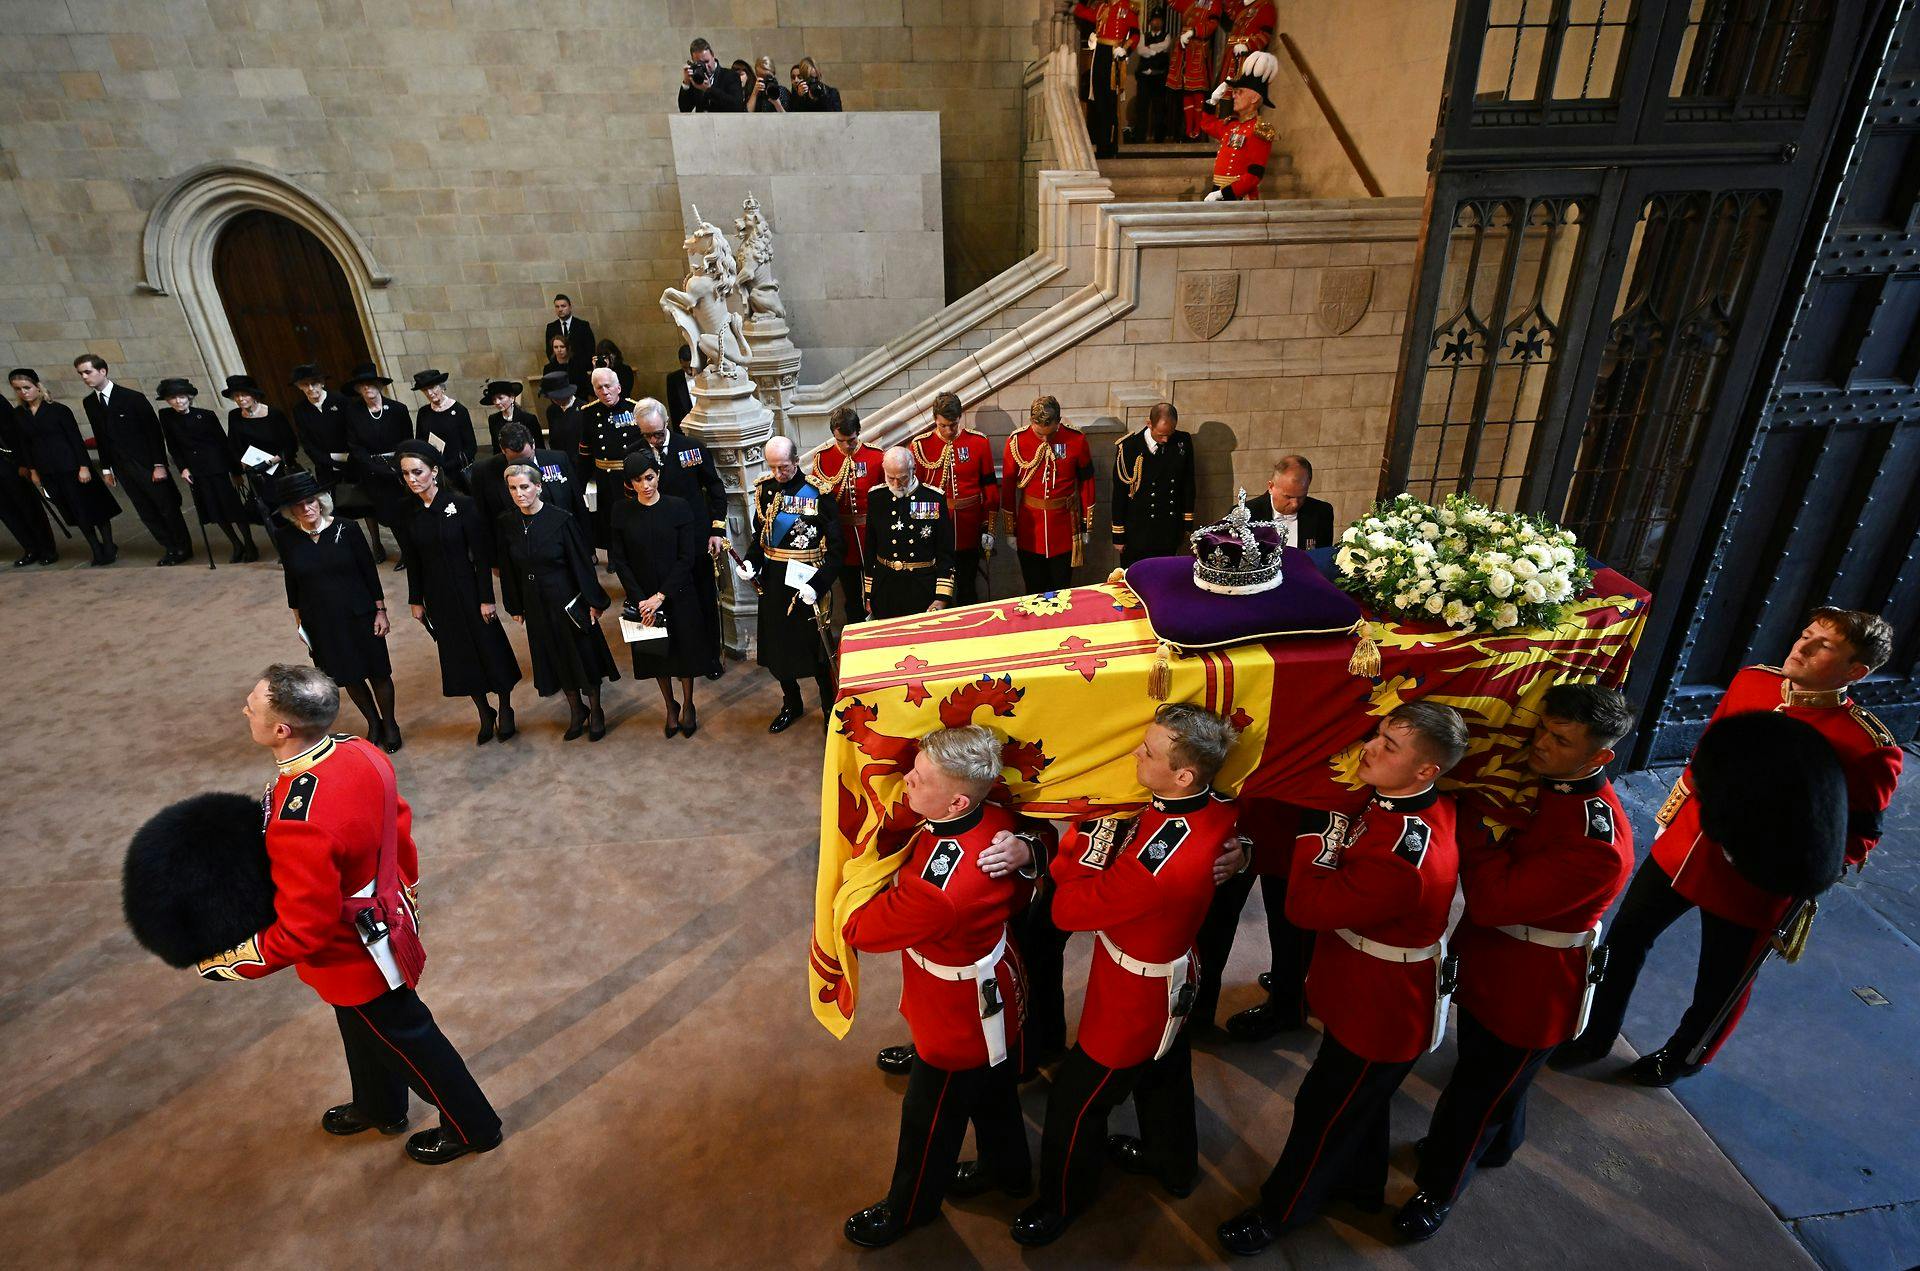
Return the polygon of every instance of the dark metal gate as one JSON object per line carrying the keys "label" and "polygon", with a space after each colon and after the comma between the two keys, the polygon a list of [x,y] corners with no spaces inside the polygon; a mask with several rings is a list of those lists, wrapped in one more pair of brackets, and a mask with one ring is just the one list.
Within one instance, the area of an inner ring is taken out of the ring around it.
{"label": "dark metal gate", "polygon": [[[1679,659],[1700,646],[1695,599],[1709,559],[1741,520],[1726,496],[1755,436],[1754,386],[1770,380],[1782,344],[1782,300],[1804,285],[1809,223],[1824,220],[1830,156],[1845,152],[1858,113],[1861,66],[1879,66],[1887,5],[1870,0],[1460,0],[1432,165],[1429,215],[1381,488],[1435,497],[1459,490],[1510,508],[1544,512],[1574,529],[1595,555],[1650,587],[1656,597],[1629,691],[1664,722]],[[1661,730],[1642,728],[1644,748]]]}

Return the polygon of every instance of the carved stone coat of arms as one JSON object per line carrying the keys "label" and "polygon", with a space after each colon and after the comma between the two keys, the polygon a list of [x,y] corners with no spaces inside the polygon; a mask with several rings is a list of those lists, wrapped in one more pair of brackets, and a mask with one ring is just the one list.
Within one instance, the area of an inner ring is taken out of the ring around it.
{"label": "carved stone coat of arms", "polygon": [[1179,308],[1189,330],[1200,340],[1210,340],[1223,331],[1235,314],[1240,286],[1240,272],[1230,271],[1184,271],[1179,276]]}

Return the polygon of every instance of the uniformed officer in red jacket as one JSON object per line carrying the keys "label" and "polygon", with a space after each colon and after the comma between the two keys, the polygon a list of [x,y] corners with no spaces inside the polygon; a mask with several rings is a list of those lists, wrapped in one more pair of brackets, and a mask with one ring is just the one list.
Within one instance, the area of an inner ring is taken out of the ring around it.
{"label": "uniformed officer in red jacket", "polygon": [[1075,3],[1071,10],[1075,17],[1092,24],[1089,46],[1094,52],[1089,83],[1088,133],[1098,159],[1116,155],[1119,136],[1117,109],[1122,67],[1140,39],[1140,12],[1132,0],[1099,0],[1095,3]]}
{"label": "uniformed officer in red jacket", "polygon": [[[1010,1234],[1022,1245],[1037,1246],[1054,1241],[1093,1199],[1105,1154],[1128,1172],[1154,1176],[1176,1197],[1191,1194],[1199,1169],[1187,1020],[1198,977],[1193,941],[1213,899],[1217,861],[1236,835],[1234,802],[1214,793],[1210,785],[1238,735],[1223,717],[1193,705],[1161,705],[1134,754],[1138,779],[1153,799],[1136,818],[1109,818],[1078,825],[1067,835],[1051,867],[1053,920],[1062,930],[1095,932],[1093,959],[1076,1043],[1054,1075],[1044,1125],[1039,1196],[1013,1223]],[[1142,1130],[1139,1137],[1106,1135],[1107,1115],[1132,1094]]]}
{"label": "uniformed officer in red jacket", "polygon": [[846,622],[853,623],[867,620],[866,579],[872,569],[874,536],[868,524],[868,500],[871,490],[882,481],[883,451],[860,442],[861,420],[855,408],[843,405],[835,409],[828,418],[834,444],[814,454],[807,476],[815,488],[838,502],[844,553],[840,582],[846,606]]}
{"label": "uniformed officer in red jacket", "polygon": [[[862,953],[902,952],[902,1010],[914,1039],[893,1180],[885,1199],[849,1217],[843,1230],[851,1243],[880,1248],[938,1215],[944,1195],[973,1196],[997,1186],[1011,1195],[1024,1195],[1031,1186],[1031,1160],[1017,1095],[1025,1001],[1024,976],[1009,936],[1009,921],[1030,895],[1030,879],[1012,871],[995,877],[980,866],[980,858],[1014,829],[1013,813],[985,799],[1001,772],[1001,739],[987,727],[939,729],[923,738],[904,784],[908,806],[926,821],[908,842],[893,881],[852,913],[843,927],[848,945]],[[974,1125],[979,1160],[955,1169],[968,1124]]]}
{"label": "uniformed officer in red jacket", "polygon": [[[1701,909],[1701,942],[1693,999],[1667,1043],[1632,1064],[1626,1074],[1638,1084],[1663,1087],[1699,1071],[1732,1032],[1746,1003],[1746,993],[1712,1038],[1707,1032],[1754,956],[1780,923],[1793,899],[1763,891],[1738,874],[1718,844],[1703,835],[1689,772],[1684,772],[1655,819],[1662,827],[1649,859],[1633,876],[1607,941],[1607,975],[1597,993],[1587,1029],[1554,1056],[1555,1067],[1596,1061],[1609,1054],[1646,955],[1659,935],[1690,908]],[[1882,617],[1826,606],[1813,610],[1782,667],[1753,666],[1737,672],[1712,719],[1752,711],[1777,711],[1814,726],[1831,743],[1845,773],[1849,806],[1847,862],[1859,869],[1882,833],[1881,822],[1903,766],[1902,751],[1889,730],[1870,712],[1849,698],[1849,688],[1891,657],[1894,630]],[[1689,1053],[1704,1040],[1711,1042],[1700,1063],[1688,1064]]]}
{"label": "uniformed officer in red jacket", "polygon": [[[341,1137],[374,1128],[389,1136],[407,1128],[407,1089],[440,1108],[439,1126],[410,1136],[405,1150],[416,1161],[434,1165],[495,1148],[502,1142],[501,1121],[412,985],[425,958],[418,945],[413,891],[419,875],[409,807],[393,790],[390,762],[376,747],[356,737],[326,733],[338,714],[339,689],[325,674],[310,666],[273,665],[253,688],[244,707],[253,741],[273,751],[280,771],[265,800],[265,840],[274,890],[275,922],[241,945],[200,963],[198,972],[209,980],[256,980],[289,966],[335,1009],[352,1084],[352,1101],[326,1111],[321,1128]],[[393,859],[382,862],[388,800],[394,808]]]}
{"label": "uniformed officer in red jacket", "polygon": [[1634,863],[1631,828],[1604,769],[1633,722],[1633,712],[1620,692],[1592,684],[1558,684],[1547,691],[1524,765],[1540,781],[1531,817],[1497,843],[1485,839],[1478,826],[1462,827],[1461,880],[1466,909],[1451,942],[1459,961],[1456,1068],[1439,1098],[1427,1137],[1419,1144],[1418,1191],[1399,1211],[1393,1225],[1406,1238],[1422,1241],[1437,1232],[1476,1167],[1503,1166],[1524,1139],[1525,1101],[1530,1083],[1554,1048],[1580,1031],[1593,991],[1593,955],[1600,936],[1600,921],[1626,884]]}
{"label": "uniformed officer in red jacket", "polygon": [[1030,425],[1007,437],[1003,466],[1002,507],[1006,530],[1017,547],[1024,587],[1030,594],[1063,590],[1071,585],[1071,569],[1082,562],[1085,541],[1092,527],[1096,485],[1090,450],[1084,432],[1062,423],[1059,403],[1051,396],[1041,396],[1030,406]]}
{"label": "uniformed officer in red jacket", "polygon": [[1287,895],[1287,914],[1298,926],[1318,932],[1307,980],[1308,1004],[1325,1029],[1317,1054],[1295,1097],[1291,1132],[1257,1204],[1219,1225],[1219,1239],[1229,1251],[1250,1257],[1284,1233],[1313,1219],[1329,1199],[1344,1199],[1371,1211],[1384,1205],[1391,1099],[1419,1056],[1438,1043],[1447,1008],[1445,934],[1458,873],[1454,805],[1434,783],[1464,755],[1469,739],[1457,711],[1418,700],[1392,710],[1362,749],[1356,775],[1374,791],[1357,814],[1307,813],[1297,840]]}
{"label": "uniformed officer in red jacket", "polygon": [[986,436],[962,425],[963,406],[958,395],[947,391],[934,398],[932,427],[909,441],[920,481],[941,491],[946,498],[954,523],[955,586],[953,604],[972,605],[980,599],[977,580],[983,556],[990,556],[993,549],[993,513],[1000,503],[992,444]]}
{"label": "uniformed officer in red jacket", "polygon": [[1262,105],[1273,106],[1266,90],[1279,65],[1272,54],[1257,51],[1247,54],[1243,71],[1218,85],[1209,101],[1223,104],[1224,118],[1202,113],[1198,120],[1201,130],[1219,141],[1212,178],[1213,187],[1203,201],[1237,201],[1257,198],[1259,184],[1264,175],[1278,133],[1259,116]]}

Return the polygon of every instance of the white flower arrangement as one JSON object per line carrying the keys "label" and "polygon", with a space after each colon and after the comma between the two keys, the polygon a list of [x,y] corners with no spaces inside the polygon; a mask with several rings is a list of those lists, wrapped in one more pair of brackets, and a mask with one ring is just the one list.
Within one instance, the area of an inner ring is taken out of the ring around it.
{"label": "white flower arrangement", "polygon": [[1437,507],[1404,493],[1380,503],[1343,533],[1335,558],[1340,585],[1378,611],[1421,622],[1439,622],[1464,632],[1551,627],[1563,618],[1570,603],[1590,586],[1594,574],[1573,533],[1541,517],[1500,511],[1462,494],[1450,495]]}

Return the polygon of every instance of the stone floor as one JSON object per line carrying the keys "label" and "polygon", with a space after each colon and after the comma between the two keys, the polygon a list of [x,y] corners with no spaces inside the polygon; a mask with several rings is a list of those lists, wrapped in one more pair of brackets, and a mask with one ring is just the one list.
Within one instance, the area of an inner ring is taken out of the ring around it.
{"label": "stone floor", "polygon": [[[430,964],[422,991],[504,1114],[509,1138],[500,1151],[434,1171],[408,1163],[395,1140],[327,1138],[315,1121],[346,1089],[332,1016],[296,978],[218,987],[164,967],[134,946],[118,916],[118,867],[128,834],[161,804],[201,789],[257,790],[271,767],[245,735],[240,702],[263,663],[301,656],[274,567],[151,569],[152,545],[134,538],[117,567],[0,572],[0,657],[9,686],[0,735],[0,1223],[10,1260],[61,1266],[480,1266],[1195,1266],[1221,1263],[1211,1229],[1241,1205],[1284,1139],[1307,1037],[1260,1049],[1202,1044],[1196,1057],[1205,1178],[1193,1198],[1175,1203],[1134,1178],[1111,1178],[1097,1210],[1054,1249],[1024,1254],[1005,1237],[1012,1202],[971,1201],[890,1251],[861,1255],[839,1236],[842,1219],[884,1191],[901,1085],[872,1069],[872,1050],[906,1035],[891,1006],[899,972],[884,958],[870,970],[868,1006],[843,1044],[812,1022],[804,992],[820,735],[806,728],[767,737],[776,694],[750,667],[703,688],[701,735],[664,741],[652,686],[614,685],[606,741],[561,743],[559,704],[522,700],[520,739],[475,749],[469,704],[440,700],[429,640],[408,622],[392,638],[407,745],[396,766],[416,813]],[[1411,1250],[1390,1244],[1386,1217],[1344,1212],[1285,1241],[1275,1266],[1806,1267],[1807,1256],[1712,1140],[1671,1095],[1547,1074],[1535,1094],[1528,1143],[1510,1167],[1477,1180],[1439,1240]],[[1393,1199],[1409,1193],[1410,1149],[1447,1069],[1450,1047],[1419,1065],[1396,1106]],[[1229,974],[1229,1009],[1252,997],[1258,905]],[[1045,1082],[1024,1095],[1036,1140]],[[405,576],[384,574],[397,613]]]}

